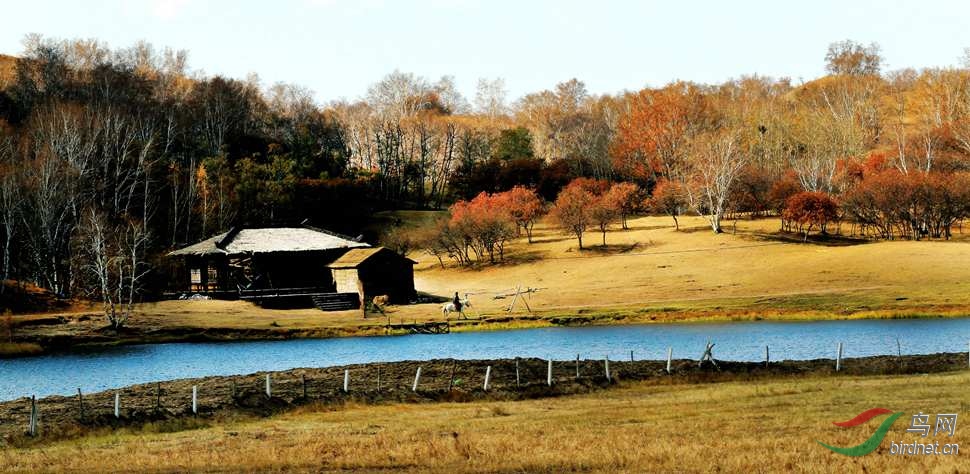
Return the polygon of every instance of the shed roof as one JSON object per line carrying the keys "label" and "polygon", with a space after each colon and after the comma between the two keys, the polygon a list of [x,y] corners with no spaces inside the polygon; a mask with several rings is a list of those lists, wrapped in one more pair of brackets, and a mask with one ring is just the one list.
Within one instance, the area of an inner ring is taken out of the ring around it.
{"label": "shed roof", "polygon": [[329,231],[308,227],[281,227],[279,228],[252,228],[234,229],[170,253],[169,256],[182,256],[191,255],[200,256],[220,254],[229,255],[261,253],[317,251],[350,248],[367,248],[371,245]]}
{"label": "shed roof", "polygon": [[412,264],[417,263],[407,258],[399,256],[398,254],[384,247],[372,247],[370,248],[356,248],[348,250],[344,255],[327,265],[328,268],[334,268],[338,269],[349,268],[355,268],[372,257],[380,253],[385,253],[390,255],[407,261]]}

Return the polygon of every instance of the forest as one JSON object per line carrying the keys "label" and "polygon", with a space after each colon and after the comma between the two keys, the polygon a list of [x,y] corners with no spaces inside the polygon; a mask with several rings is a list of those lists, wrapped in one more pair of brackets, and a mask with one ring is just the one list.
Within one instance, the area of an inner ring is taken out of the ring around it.
{"label": "forest", "polygon": [[375,211],[397,209],[450,209],[449,217],[417,235],[372,236],[405,253],[416,246],[460,264],[501,261],[506,240],[524,234],[531,239],[531,226],[546,212],[583,247],[583,232],[599,230],[605,245],[607,228],[640,211],[678,216],[689,211],[706,217],[714,234],[722,231],[725,216],[777,216],[787,232],[826,232],[832,223],[852,225],[854,232],[875,239],[948,239],[954,226],[970,215],[970,66],[884,71],[880,47],[842,40],[819,53],[828,75],[806,82],[750,75],[716,85],[677,81],[663,86],[599,95],[589,93],[581,80],[571,79],[513,100],[500,77],[480,79],[474,97],[464,98],[449,75],[435,79],[395,70],[375,82],[359,100],[317,104],[311,91],[293,84],[263,85],[255,75],[242,79],[205,75],[188,67],[188,53],[140,43],[116,50],[96,40],[58,40],[30,34],[19,56],[0,56],[0,238],[3,281],[29,282],[60,296],[105,300],[106,313],[123,319],[134,301],[155,297],[167,287],[166,275],[157,271],[167,250],[243,225],[291,225],[304,222],[357,236]]}

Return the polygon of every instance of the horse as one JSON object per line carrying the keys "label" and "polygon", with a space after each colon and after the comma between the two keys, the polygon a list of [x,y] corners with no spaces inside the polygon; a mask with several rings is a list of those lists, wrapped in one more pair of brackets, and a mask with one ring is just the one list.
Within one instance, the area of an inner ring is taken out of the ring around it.
{"label": "horse", "polygon": [[453,302],[449,302],[444,304],[441,309],[443,317],[447,319],[452,312],[459,312],[459,318],[463,318],[467,319],[467,317],[464,313],[465,308],[470,308],[471,306],[467,292],[461,301],[460,299],[461,306],[461,310],[458,310]]}
{"label": "horse", "polygon": [[387,305],[389,301],[389,295],[379,295],[372,298],[372,304],[376,307],[381,308]]}

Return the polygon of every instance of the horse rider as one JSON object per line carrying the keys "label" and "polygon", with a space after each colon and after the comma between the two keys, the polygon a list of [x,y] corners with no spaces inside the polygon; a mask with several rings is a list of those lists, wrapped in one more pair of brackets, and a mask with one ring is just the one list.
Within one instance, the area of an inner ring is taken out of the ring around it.
{"label": "horse rider", "polygon": [[452,302],[454,306],[456,311],[460,314],[462,313],[462,303],[459,297],[459,295],[457,291],[456,291],[453,298]]}

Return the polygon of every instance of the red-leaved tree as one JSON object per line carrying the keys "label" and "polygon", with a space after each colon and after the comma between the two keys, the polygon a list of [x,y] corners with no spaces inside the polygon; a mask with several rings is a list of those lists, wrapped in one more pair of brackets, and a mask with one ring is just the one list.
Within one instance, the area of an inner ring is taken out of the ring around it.
{"label": "red-leaved tree", "polygon": [[602,244],[606,246],[606,233],[610,226],[618,219],[619,213],[615,203],[611,202],[608,195],[606,194],[599,196],[595,196],[589,206],[589,213],[592,223],[598,228],[602,235]]}
{"label": "red-leaved tree", "polygon": [[658,212],[662,212],[672,217],[675,224],[675,230],[679,230],[678,216],[681,215],[688,205],[685,193],[681,184],[677,181],[665,180],[661,180],[655,186],[649,203],[651,208]]}
{"label": "red-leaved tree", "polygon": [[821,192],[801,192],[792,196],[788,199],[786,207],[782,215],[783,220],[796,225],[799,232],[803,232],[805,241],[813,228],[818,228],[821,233],[825,233],[827,224],[838,219],[839,206],[828,194]]}
{"label": "red-leaved tree", "polygon": [[563,231],[576,236],[581,251],[583,248],[583,234],[592,222],[591,205],[597,197],[587,190],[583,183],[575,179],[560,192],[555,202],[552,212],[553,217]]}
{"label": "red-leaved tree", "polygon": [[533,190],[520,186],[515,186],[511,190],[495,195],[494,198],[500,201],[507,210],[509,216],[516,226],[516,232],[518,233],[520,229],[525,230],[528,242],[532,244],[532,230],[535,224],[543,214],[544,208],[541,197]]}
{"label": "red-leaved tree", "polygon": [[636,184],[628,182],[621,182],[612,185],[603,197],[606,202],[616,213],[620,220],[622,229],[628,229],[627,218],[637,210],[638,204],[641,200],[639,187]]}

